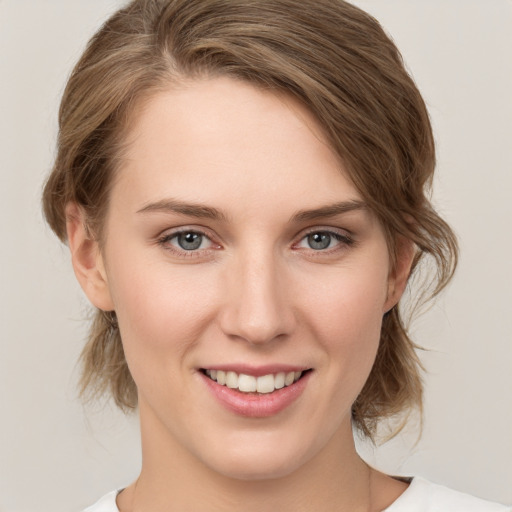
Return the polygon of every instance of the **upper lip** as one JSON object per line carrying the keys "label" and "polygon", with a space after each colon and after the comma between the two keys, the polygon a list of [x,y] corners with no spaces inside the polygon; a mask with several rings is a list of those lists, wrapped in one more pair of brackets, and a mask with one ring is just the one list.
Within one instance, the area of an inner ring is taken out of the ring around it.
{"label": "upper lip", "polygon": [[230,371],[240,374],[250,375],[256,377],[271,374],[295,372],[302,372],[311,369],[310,367],[302,365],[282,364],[250,365],[251,364],[235,364],[222,364],[214,365],[216,364],[201,367],[202,370],[219,370],[227,372]]}

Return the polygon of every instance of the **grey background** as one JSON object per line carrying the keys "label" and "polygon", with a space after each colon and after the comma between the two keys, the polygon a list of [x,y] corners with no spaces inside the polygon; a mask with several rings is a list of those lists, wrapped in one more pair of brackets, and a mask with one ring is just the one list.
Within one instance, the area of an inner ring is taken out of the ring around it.
{"label": "grey background", "polygon": [[[430,108],[438,143],[439,163],[434,200],[461,237],[462,260],[454,283],[430,311],[417,320],[413,328],[417,341],[430,349],[422,357],[430,372],[426,378],[425,429],[418,444],[413,429],[381,448],[361,447],[369,461],[392,473],[406,475],[419,474],[449,486],[490,499],[512,503],[512,229],[512,99],[512,2],[508,0],[359,0],[354,2],[374,14],[394,37]],[[54,155],[57,107],[65,80],[86,42],[105,17],[123,2],[112,0],[0,0],[0,326],[0,511],[68,512],[81,509],[109,490],[125,485],[136,476],[140,459],[137,421],[123,416],[110,406],[85,410],[76,399],[76,362],[85,333],[86,302],[74,279],[65,247],[61,247],[41,219],[39,192]]]}

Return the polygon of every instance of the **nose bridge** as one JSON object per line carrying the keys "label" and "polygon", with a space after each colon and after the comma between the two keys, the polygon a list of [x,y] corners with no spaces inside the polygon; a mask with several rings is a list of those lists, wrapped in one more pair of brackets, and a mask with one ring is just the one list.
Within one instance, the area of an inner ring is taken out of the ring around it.
{"label": "nose bridge", "polygon": [[293,316],[282,269],[279,259],[273,251],[266,249],[241,251],[234,259],[228,271],[226,291],[226,300],[222,318],[222,329],[228,335],[242,338],[251,344],[259,344],[271,341],[276,338],[290,333],[293,326]]}

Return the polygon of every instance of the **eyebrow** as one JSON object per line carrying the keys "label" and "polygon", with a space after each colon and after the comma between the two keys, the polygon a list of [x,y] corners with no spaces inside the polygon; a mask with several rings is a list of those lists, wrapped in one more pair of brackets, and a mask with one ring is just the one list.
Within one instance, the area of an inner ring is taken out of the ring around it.
{"label": "eyebrow", "polygon": [[335,203],[317,208],[313,209],[301,210],[292,216],[292,221],[296,222],[300,222],[332,217],[353,211],[362,210],[368,210],[368,206],[365,202],[358,200],[350,200]]}
{"label": "eyebrow", "polygon": [[[174,199],[165,199],[147,204],[137,211],[137,213],[171,213],[213,220],[220,220],[224,221],[228,218],[222,211],[216,208],[195,203],[184,202]],[[349,200],[326,205],[318,208],[301,210],[294,214],[291,218],[291,222],[301,222],[332,217],[353,211],[369,209],[364,201],[356,200]]]}
{"label": "eyebrow", "polygon": [[136,212],[139,213],[149,213],[153,212],[168,213],[175,213],[192,217],[209,219],[214,220],[226,220],[226,216],[218,209],[200,204],[185,202],[173,199],[165,199],[151,203],[149,203]]}

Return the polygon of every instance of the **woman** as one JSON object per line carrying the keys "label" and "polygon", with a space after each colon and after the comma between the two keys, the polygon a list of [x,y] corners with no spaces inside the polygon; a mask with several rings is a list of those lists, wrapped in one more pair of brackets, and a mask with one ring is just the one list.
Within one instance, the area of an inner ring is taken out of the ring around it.
{"label": "woman", "polygon": [[426,199],[434,168],[434,147],[429,119],[421,96],[405,71],[399,53],[374,19],[342,1],[138,0],[114,15],[96,34],[72,74],[62,100],[58,156],[44,193],[45,216],[59,237],[68,241],[77,278],[97,312],[84,353],[83,391],[98,395],[108,390],[122,409],[139,408],[144,460],[139,478],[124,490],[108,495],[89,511],[232,510],[482,510],[507,510],[418,480],[399,480],[378,472],[362,461],[354,448],[353,428],[373,439],[380,421],[399,418],[421,405],[420,365],[403,323],[398,305],[408,281],[422,259],[431,258],[437,267],[433,296],[447,284],[454,270],[457,255],[455,236]]}

